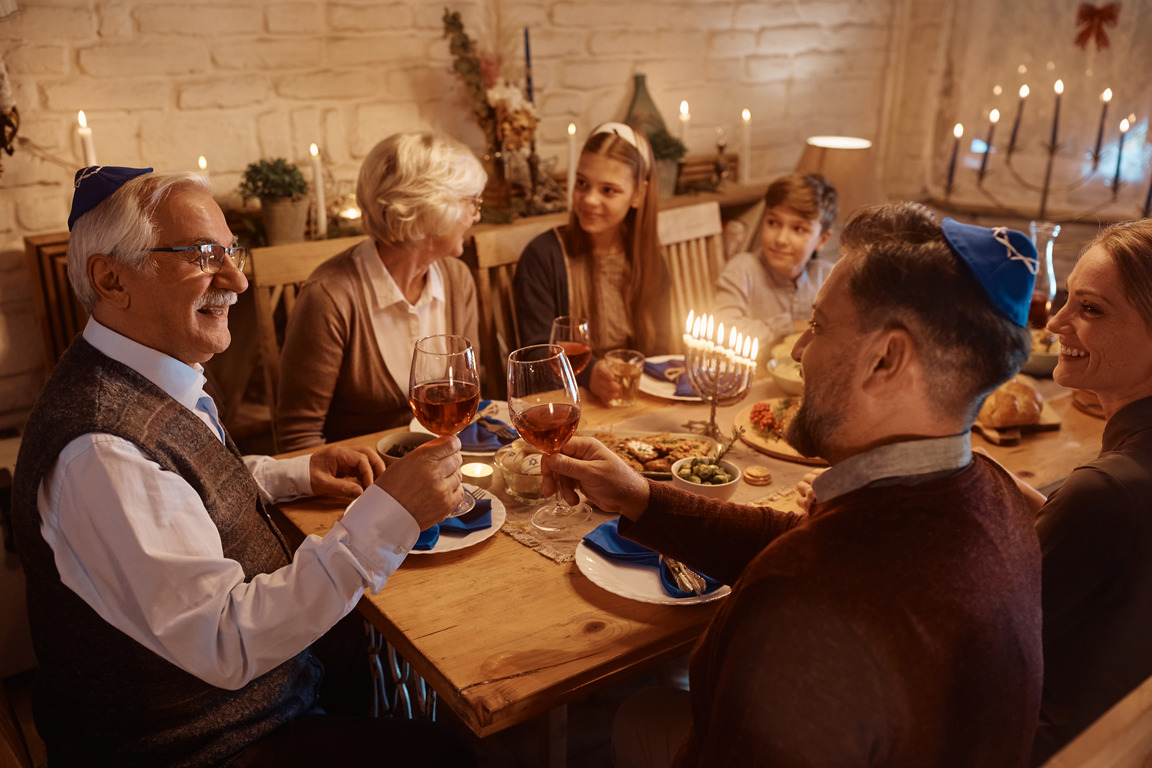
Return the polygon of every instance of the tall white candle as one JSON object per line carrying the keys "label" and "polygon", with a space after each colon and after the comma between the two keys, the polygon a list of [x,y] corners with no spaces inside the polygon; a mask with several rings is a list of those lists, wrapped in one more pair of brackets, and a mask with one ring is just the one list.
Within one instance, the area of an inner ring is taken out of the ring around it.
{"label": "tall white candle", "polygon": [[201,155],[198,159],[198,166],[200,170],[201,175],[208,177],[210,176],[207,161],[205,156]]}
{"label": "tall white candle", "polygon": [[687,100],[682,100],[679,110],[680,130],[680,138],[681,142],[686,144],[687,130],[691,117]]}
{"label": "tall white candle", "polygon": [[97,163],[94,147],[92,129],[88,127],[84,110],[78,111],[78,121],[79,125],[77,132],[81,141],[85,166],[95,166]]}
{"label": "tall white candle", "polygon": [[575,183],[577,159],[576,132],[576,127],[575,123],[569,123],[567,130],[569,155],[567,175],[567,190],[569,203],[571,203]]}
{"label": "tall white candle", "polygon": [[318,148],[313,142],[310,146],[310,152],[312,156],[313,174],[313,183],[316,206],[316,239],[323,239],[327,237],[327,217],[322,166]]}
{"label": "tall white candle", "polygon": [[744,184],[748,184],[750,180],[751,156],[751,145],[750,132],[751,114],[749,109],[745,108],[742,112],[742,158],[740,164],[740,181]]}

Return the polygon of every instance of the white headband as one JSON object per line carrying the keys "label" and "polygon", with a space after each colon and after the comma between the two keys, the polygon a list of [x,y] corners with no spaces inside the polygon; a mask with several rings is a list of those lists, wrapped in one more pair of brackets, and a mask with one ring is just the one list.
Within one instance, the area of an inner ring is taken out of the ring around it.
{"label": "white headband", "polygon": [[[643,149],[639,146],[639,141],[635,130],[629,125],[618,122],[608,122],[600,125],[592,131],[592,136],[603,133],[611,133],[623,139],[633,146],[640,154],[647,167],[651,167],[653,160],[650,147]],[[648,175],[645,167],[643,176]]]}

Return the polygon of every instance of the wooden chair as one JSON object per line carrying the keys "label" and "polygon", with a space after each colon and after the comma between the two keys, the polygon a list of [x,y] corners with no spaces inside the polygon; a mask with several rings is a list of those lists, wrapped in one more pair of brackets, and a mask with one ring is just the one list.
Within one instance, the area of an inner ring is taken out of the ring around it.
{"label": "wooden chair", "polygon": [[473,236],[475,255],[474,275],[477,283],[482,374],[482,390],[485,397],[499,399],[506,397],[506,364],[508,353],[520,346],[513,294],[513,281],[516,264],[525,246],[539,234],[568,221],[568,213],[558,213],[522,219],[509,225],[493,227],[478,227]]}
{"label": "wooden chair", "polygon": [[1152,678],[1149,678],[1109,710],[1044,764],[1044,768],[1146,768],[1152,764]]}
{"label": "wooden chair", "polygon": [[76,298],[67,276],[67,259],[68,231],[25,237],[26,262],[31,282],[34,309],[41,332],[46,376],[50,373],[63,352],[87,322],[87,312]]}
{"label": "wooden chair", "polygon": [[658,217],[658,232],[661,250],[671,277],[672,305],[671,353],[682,351],[683,325],[689,311],[706,312],[711,308],[714,296],[714,284],[724,266],[723,245],[723,227],[718,202],[709,202],[696,205],[660,210]]}
{"label": "wooden chair", "polygon": [[294,307],[299,287],[321,263],[364,240],[364,236],[357,236],[251,249],[251,289],[254,296],[259,355],[264,379],[266,403],[272,415],[274,446],[279,451],[278,436],[275,431],[276,397],[278,390],[281,346],[286,322]]}

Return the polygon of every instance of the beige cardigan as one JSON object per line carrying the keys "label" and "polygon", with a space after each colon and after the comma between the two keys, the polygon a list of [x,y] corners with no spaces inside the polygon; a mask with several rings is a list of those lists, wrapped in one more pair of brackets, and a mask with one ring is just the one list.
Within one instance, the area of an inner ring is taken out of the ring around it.
{"label": "beige cardigan", "polygon": [[[377,345],[357,264],[352,254],[354,247],[319,265],[302,288],[285,332],[281,362],[276,424],[280,450],[295,450],[407,424],[412,417],[407,396],[408,381],[396,382],[389,373]],[[447,332],[468,337],[479,356],[477,296],[474,281],[466,265],[457,258],[446,258],[437,262],[445,283]]]}

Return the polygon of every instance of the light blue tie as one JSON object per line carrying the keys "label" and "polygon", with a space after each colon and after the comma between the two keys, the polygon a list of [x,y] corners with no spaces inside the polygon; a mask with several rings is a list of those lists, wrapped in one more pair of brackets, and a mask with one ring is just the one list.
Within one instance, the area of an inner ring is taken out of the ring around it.
{"label": "light blue tie", "polygon": [[213,400],[208,396],[203,396],[197,402],[197,408],[207,414],[211,422],[222,442],[224,441],[224,433],[219,421],[218,412]]}

